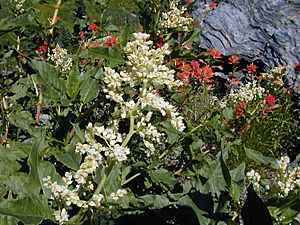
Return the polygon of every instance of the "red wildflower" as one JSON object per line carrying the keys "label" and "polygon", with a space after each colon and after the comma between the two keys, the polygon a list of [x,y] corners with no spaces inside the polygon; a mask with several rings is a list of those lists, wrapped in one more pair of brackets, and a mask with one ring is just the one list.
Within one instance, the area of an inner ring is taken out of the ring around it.
{"label": "red wildflower", "polygon": [[207,65],[203,66],[205,67],[199,69],[199,71],[200,77],[199,75],[198,79],[200,82],[209,83],[214,82],[212,81],[214,80],[210,79],[213,75],[214,73],[211,67]]}
{"label": "red wildflower", "polygon": [[245,117],[245,109],[247,105],[247,102],[241,102],[243,103],[239,103],[235,105],[236,117],[236,119],[238,119],[242,117]]}
{"label": "red wildflower", "polygon": [[93,45],[93,47],[99,47],[103,45],[100,43],[94,42]]}
{"label": "red wildflower", "polygon": [[111,45],[112,47],[112,44],[115,44],[116,45],[121,43],[117,40],[116,36],[112,35],[113,36],[108,37],[105,43],[105,45],[108,49]]}
{"label": "red wildflower", "polygon": [[94,33],[97,31],[98,27],[94,22],[90,22],[89,25],[89,29]]}
{"label": "red wildflower", "polygon": [[200,68],[200,65],[198,61],[193,60],[190,64],[193,69],[196,70]]}
{"label": "red wildflower", "polygon": [[256,71],[257,66],[255,64],[251,63],[252,64],[247,65],[247,69],[249,73],[255,73]]}
{"label": "red wildflower", "polygon": [[217,3],[213,2],[212,2],[210,3],[209,4],[209,9],[213,10],[217,8]]}
{"label": "red wildflower", "polygon": [[160,48],[164,45],[164,41],[163,36],[160,35],[158,41],[156,43],[156,48]]}
{"label": "red wildflower", "polygon": [[39,51],[42,52],[46,52],[47,50],[47,46],[43,45],[41,46],[39,46]]}
{"label": "red wildflower", "polygon": [[61,16],[57,16],[56,18],[56,22],[60,21],[61,18],[59,17]]}
{"label": "red wildflower", "polygon": [[217,49],[213,48],[211,48],[207,50],[206,53],[208,55],[214,56],[213,57],[214,59],[218,59],[222,58],[221,52]]}
{"label": "red wildflower", "polygon": [[297,72],[299,75],[300,71],[300,62],[295,65],[295,70],[294,68],[296,74]]}
{"label": "red wildflower", "polygon": [[185,72],[181,72],[183,73],[180,73],[176,75],[176,79],[180,79],[183,83],[187,85],[188,83],[189,85],[189,77],[190,79],[189,73]]}
{"label": "red wildflower", "polygon": [[79,35],[79,36],[81,40],[85,40],[86,37],[85,37],[84,33],[81,32]]}
{"label": "red wildflower", "polygon": [[264,109],[262,112],[262,113],[264,116],[268,116],[269,113],[273,112],[273,109],[267,108],[269,109]]}
{"label": "red wildflower", "polygon": [[240,84],[241,81],[235,77],[233,76],[229,82],[231,83],[229,84],[236,85]]}
{"label": "red wildflower", "polygon": [[239,62],[239,57],[236,55],[231,55],[229,58],[229,64],[238,64]]}
{"label": "red wildflower", "polygon": [[181,93],[184,93],[185,89],[181,87],[177,90]]}
{"label": "red wildflower", "polygon": [[264,98],[265,102],[265,106],[269,108],[270,106],[274,105],[276,100],[275,101],[275,97],[272,95],[268,95]]}

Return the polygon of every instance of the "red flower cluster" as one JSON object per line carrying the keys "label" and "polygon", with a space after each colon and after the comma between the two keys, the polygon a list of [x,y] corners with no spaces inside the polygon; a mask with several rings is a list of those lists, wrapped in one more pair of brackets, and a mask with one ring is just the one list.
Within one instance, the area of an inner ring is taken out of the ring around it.
{"label": "red flower cluster", "polygon": [[247,64],[247,69],[249,73],[255,73],[257,68],[258,67],[254,64],[252,63],[248,65]]}
{"label": "red flower cluster", "polygon": [[184,71],[176,75],[176,78],[181,80],[184,84],[189,84],[190,80],[190,78],[194,77],[197,80],[203,85],[205,86],[207,83],[211,83],[215,80],[212,79],[212,77],[214,73],[212,69],[209,65],[205,65],[204,67],[200,67],[200,63],[197,61],[193,60],[188,64],[178,66],[178,68]]}
{"label": "red flower cluster", "polygon": [[265,106],[269,108],[269,107],[274,105],[276,100],[274,96],[272,95],[268,95],[264,98],[265,102]]}
{"label": "red flower cluster", "polygon": [[213,10],[217,8],[217,4],[218,3],[213,2],[209,3],[209,9],[212,10]]}
{"label": "red flower cluster", "polygon": [[245,117],[245,112],[247,104],[247,102],[241,102],[243,103],[239,103],[235,105],[236,120],[237,119]]}
{"label": "red flower cluster", "polygon": [[265,108],[262,112],[264,116],[266,116],[274,110],[270,108],[270,107],[274,105],[276,100],[274,96],[272,95],[267,95],[264,99],[265,103],[264,101],[264,104],[266,108],[266,110]]}
{"label": "red flower cluster", "polygon": [[211,48],[207,50],[206,53],[208,55],[214,56],[213,57],[214,59],[218,59],[222,58],[222,54],[219,50],[214,48]]}
{"label": "red flower cluster", "polygon": [[229,58],[229,64],[238,64],[239,62],[239,57],[236,55],[231,55]]}
{"label": "red flower cluster", "polygon": [[108,48],[112,46],[113,44],[116,45],[121,43],[117,40],[116,36],[112,35],[113,36],[108,37],[105,43],[105,46]]}
{"label": "red flower cluster", "polygon": [[295,70],[294,68],[295,73],[298,73],[299,75],[300,71],[300,62],[295,65]]}
{"label": "red flower cluster", "polygon": [[94,33],[97,31],[98,27],[95,23],[91,21],[89,24],[89,29]]}

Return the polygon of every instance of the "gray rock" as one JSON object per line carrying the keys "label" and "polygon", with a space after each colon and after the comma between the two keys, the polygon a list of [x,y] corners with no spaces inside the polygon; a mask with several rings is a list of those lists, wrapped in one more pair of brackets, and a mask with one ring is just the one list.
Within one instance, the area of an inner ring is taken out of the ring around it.
{"label": "gray rock", "polygon": [[216,48],[222,51],[223,55],[227,55],[237,54],[248,61],[260,60],[269,68],[284,65],[289,65],[293,66],[300,61],[300,0],[295,0],[291,1],[285,0],[226,0],[220,3],[215,10],[207,10],[207,3],[211,1],[198,0],[195,5],[194,16],[199,23],[205,27],[199,38],[200,42],[200,48],[208,49],[209,48]]}

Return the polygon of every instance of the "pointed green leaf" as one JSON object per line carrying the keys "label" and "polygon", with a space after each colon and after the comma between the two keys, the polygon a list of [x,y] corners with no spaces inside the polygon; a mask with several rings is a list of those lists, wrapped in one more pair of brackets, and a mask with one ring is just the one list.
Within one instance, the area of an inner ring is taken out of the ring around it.
{"label": "pointed green leaf", "polygon": [[66,87],[67,93],[69,97],[74,98],[78,95],[80,89],[80,85],[82,81],[82,79],[80,77],[80,73],[77,66],[73,66],[71,70],[67,79]]}
{"label": "pointed green leaf", "polygon": [[38,224],[44,219],[53,219],[51,207],[48,204],[48,200],[45,196],[37,195],[29,195],[31,196],[26,196],[22,198],[9,200],[4,200],[0,202],[0,214],[5,215],[11,216],[15,217],[23,222],[23,223],[28,224]]}
{"label": "pointed green leaf", "polygon": [[87,104],[88,103],[92,100],[98,96],[99,92],[99,85],[96,79],[88,78],[83,81],[80,92],[80,100],[83,104]]}
{"label": "pointed green leaf", "polygon": [[188,195],[186,195],[179,199],[178,203],[176,204],[183,206],[189,207],[192,208],[196,215],[198,219],[200,225],[206,225],[210,224],[210,220],[203,215],[207,215],[207,213],[198,208],[196,204],[193,201]]}
{"label": "pointed green leaf", "polygon": [[231,186],[231,176],[228,168],[223,159],[223,155],[221,151],[220,158],[220,162],[223,175],[223,176],[228,188],[232,187]]}
{"label": "pointed green leaf", "polygon": [[174,177],[172,173],[165,169],[160,169],[156,170],[151,173],[150,174],[151,179],[155,182],[164,184],[165,185],[170,189],[172,189],[176,183],[177,181],[175,177]]}
{"label": "pointed green leaf", "polygon": [[38,72],[38,77],[37,75],[38,80],[41,84],[43,87],[42,92],[43,90],[43,96],[53,101],[59,101],[63,98],[66,98],[66,87],[65,82],[63,79],[59,77],[59,73],[55,68],[55,67],[49,64],[44,61],[37,61],[33,60],[32,63],[33,68],[35,68]]}
{"label": "pointed green leaf", "polygon": [[277,162],[276,164],[276,159],[274,159],[270,157],[263,156],[261,152],[256,151],[245,147],[245,151],[247,156],[253,160],[257,162],[258,162],[262,163],[266,165],[270,165],[272,168],[276,168]]}

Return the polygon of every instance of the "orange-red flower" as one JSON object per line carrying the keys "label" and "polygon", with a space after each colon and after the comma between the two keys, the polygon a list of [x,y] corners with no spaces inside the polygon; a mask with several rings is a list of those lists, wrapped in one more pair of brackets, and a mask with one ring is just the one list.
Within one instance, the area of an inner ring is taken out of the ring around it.
{"label": "orange-red flower", "polygon": [[213,56],[214,59],[218,59],[222,58],[222,54],[221,53],[218,49],[212,48],[208,49],[206,52],[206,54],[209,55]]}
{"label": "orange-red flower", "polygon": [[97,31],[98,27],[94,22],[90,22],[89,25],[89,29],[94,33]]}
{"label": "orange-red flower", "polygon": [[213,10],[217,8],[217,3],[213,2],[209,3],[209,7],[212,11]]}
{"label": "orange-red flower", "polygon": [[276,100],[274,96],[272,95],[268,95],[264,98],[265,102],[265,106],[269,108],[270,106],[274,105]]}
{"label": "orange-red flower", "polygon": [[247,102],[241,102],[243,103],[239,103],[235,105],[236,119],[238,119],[242,117],[245,117],[245,109],[247,105]]}
{"label": "orange-red flower", "polygon": [[236,55],[231,55],[229,58],[229,64],[238,64],[239,62],[239,57]]}
{"label": "orange-red flower", "polygon": [[107,39],[105,43],[105,45],[108,49],[111,45],[112,47],[112,44],[115,44],[116,45],[121,43],[117,40],[116,36],[113,35],[108,38]]}
{"label": "orange-red flower", "polygon": [[249,73],[255,73],[256,71],[257,66],[255,64],[251,63],[252,64],[247,65],[247,69]]}
{"label": "orange-red flower", "polygon": [[295,72],[296,73],[300,73],[300,62],[295,65],[295,70],[294,68]]}

